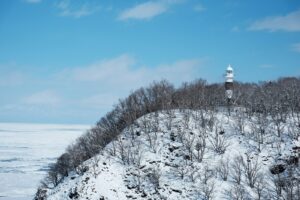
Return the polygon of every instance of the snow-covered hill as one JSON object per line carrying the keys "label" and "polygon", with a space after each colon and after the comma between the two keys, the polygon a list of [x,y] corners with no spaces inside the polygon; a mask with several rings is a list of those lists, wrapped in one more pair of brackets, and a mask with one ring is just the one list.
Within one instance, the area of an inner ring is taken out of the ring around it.
{"label": "snow-covered hill", "polygon": [[[46,190],[40,194],[44,193],[48,200],[75,199],[90,199],[94,200],[105,199],[111,200],[136,199],[246,199],[275,199],[281,195],[292,195],[296,200],[300,192],[298,177],[298,149],[300,145],[295,134],[298,130],[293,120],[289,119],[284,123],[279,124],[279,128],[269,117],[263,118],[259,115],[250,117],[241,109],[228,116],[227,112],[179,110],[174,110],[151,113],[136,120],[134,124],[126,128],[118,138],[112,142],[98,155],[85,162],[81,167],[80,173],[71,172],[56,188]],[[280,136],[276,131],[280,129]]]}

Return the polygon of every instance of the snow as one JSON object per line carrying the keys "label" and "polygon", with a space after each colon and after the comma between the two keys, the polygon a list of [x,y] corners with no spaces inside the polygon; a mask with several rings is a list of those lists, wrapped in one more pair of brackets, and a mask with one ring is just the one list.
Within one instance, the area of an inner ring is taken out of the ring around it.
{"label": "snow", "polygon": [[[257,142],[254,141],[253,136],[250,130],[251,122],[245,117],[245,134],[239,133],[236,129],[237,116],[232,113],[232,116],[228,116],[226,112],[220,112],[216,113],[210,112],[204,113],[204,118],[208,120],[212,117],[216,122],[212,128],[206,127],[207,135],[206,141],[207,145],[207,149],[202,162],[193,161],[183,158],[189,153],[179,138],[180,134],[184,135],[185,139],[189,137],[195,137],[195,141],[204,131],[200,125],[200,112],[188,110],[181,112],[175,109],[174,111],[154,113],[149,114],[138,119],[131,127],[127,127],[122,133],[117,140],[109,144],[102,153],[82,164],[88,166],[89,170],[82,175],[73,174],[72,176],[66,177],[64,181],[55,188],[47,190],[48,200],[53,200],[68,199],[70,195],[77,191],[78,195],[78,199],[88,199],[92,200],[101,199],[117,200],[118,199],[145,199],[170,199],[174,200],[189,199],[203,199],[203,188],[215,185],[214,195],[215,199],[224,199],[226,194],[233,187],[233,179],[229,176],[227,181],[223,180],[217,172],[217,168],[222,160],[231,166],[236,156],[250,157],[248,162],[252,163],[259,162],[260,174],[270,175],[269,168],[279,157],[278,151],[280,151],[282,157],[291,155],[291,149],[295,142],[288,138],[282,137],[283,142],[278,143],[279,147],[275,145],[276,133],[269,127],[266,141],[259,151]],[[112,155],[112,148],[121,144],[132,151],[132,155],[136,160],[132,163],[125,163],[120,158],[120,154]],[[214,151],[211,141],[214,134],[224,137],[228,143],[225,153],[221,154]],[[247,192],[251,199],[255,198],[255,191],[247,185],[247,182],[243,174],[242,186]],[[157,188],[151,177],[153,174],[159,174],[159,185]],[[211,173],[211,177],[205,185],[204,183],[204,173]],[[185,174],[182,179],[178,173],[181,166]],[[171,133],[176,134],[176,141],[172,141],[171,137]],[[192,180],[192,171],[195,171],[195,181]],[[171,118],[172,123],[171,129],[167,128]],[[140,184],[140,189],[138,189],[138,178],[141,177]],[[224,135],[219,135],[219,130],[224,130]],[[143,128],[144,123],[148,123],[147,128]],[[270,179],[265,184],[270,185]],[[288,124],[284,132],[288,131]],[[152,138],[152,147],[149,142]],[[137,161],[140,154],[140,162]],[[136,135],[139,131],[140,135]],[[131,139],[134,135],[135,139]]]}
{"label": "snow", "polygon": [[46,124],[33,124],[11,123],[0,123],[0,199],[11,200],[16,200],[31,199],[35,193],[39,183],[45,174],[49,164],[55,162],[55,159],[64,151],[67,146],[71,142],[85,131],[91,127],[84,125],[68,125]]}

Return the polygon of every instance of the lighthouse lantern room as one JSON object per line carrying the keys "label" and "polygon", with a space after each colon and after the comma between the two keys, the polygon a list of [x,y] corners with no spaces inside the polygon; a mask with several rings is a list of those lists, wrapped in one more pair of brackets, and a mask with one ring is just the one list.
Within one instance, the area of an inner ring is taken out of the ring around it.
{"label": "lighthouse lantern room", "polygon": [[233,95],[233,80],[234,76],[233,69],[231,66],[232,65],[229,65],[226,70],[225,83],[226,96],[228,100],[229,101],[230,101]]}

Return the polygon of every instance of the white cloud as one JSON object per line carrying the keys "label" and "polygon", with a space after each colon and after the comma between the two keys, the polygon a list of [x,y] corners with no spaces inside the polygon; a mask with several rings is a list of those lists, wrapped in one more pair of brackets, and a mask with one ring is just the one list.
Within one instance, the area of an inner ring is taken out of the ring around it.
{"label": "white cloud", "polygon": [[300,10],[297,10],[297,11],[289,13],[289,14],[282,16],[278,16],[268,17],[264,19],[254,22],[248,29],[254,31],[264,30],[275,31],[286,31],[290,32],[295,31],[300,31]]}
{"label": "white cloud", "polygon": [[193,79],[199,78],[199,73],[200,69],[203,65],[202,61],[198,59],[191,59],[187,60],[183,60],[177,61],[173,63],[160,65],[156,67],[153,69],[149,69],[148,73],[152,75],[156,80],[163,79],[163,78],[168,80],[176,84],[176,83],[180,83],[186,81],[195,80]]}
{"label": "white cloud", "polygon": [[31,95],[27,97],[23,98],[22,103],[27,105],[38,106],[58,106],[62,101],[60,97],[56,92],[49,90],[45,90]]}
{"label": "white cloud", "polygon": [[25,78],[24,74],[20,72],[17,71],[13,71],[2,75],[1,77],[0,75],[0,86],[13,86],[20,85],[24,82]]}
{"label": "white cloud", "polygon": [[171,63],[161,64],[153,66],[149,66],[141,65],[137,59],[133,56],[128,54],[124,54],[110,59],[105,59],[90,65],[74,68],[67,68],[56,76],[56,82],[66,84],[80,92],[83,95],[71,100],[69,99],[64,99],[64,102],[70,103],[75,107],[88,109],[107,110],[117,103],[119,98],[123,98],[127,96],[130,91],[137,89],[143,86],[147,86],[154,81],[158,81],[165,79],[177,86],[184,82],[197,79],[203,66],[204,60],[202,59],[195,59],[179,60]]}
{"label": "white cloud", "polygon": [[162,65],[148,67],[144,66],[140,66],[134,57],[126,54],[108,60],[104,60],[92,65],[84,67],[73,69],[70,71],[64,72],[70,74],[73,79],[77,81],[92,82],[99,82],[98,84],[104,85],[110,88],[114,87],[119,88],[125,88],[129,90],[132,89],[149,84],[154,80],[166,79],[176,84],[185,81],[196,79],[198,75],[199,70],[202,65],[202,61],[198,59],[193,59],[177,61],[173,63],[167,64],[160,64]]}
{"label": "white cloud", "polygon": [[63,16],[70,17],[79,18],[90,15],[94,13],[100,9],[99,5],[93,5],[88,2],[85,2],[81,3],[77,1],[77,3],[75,0],[75,3],[70,0],[61,0],[56,6],[60,11],[60,15]]}
{"label": "white cloud", "polygon": [[134,58],[128,55],[121,55],[121,56],[108,60],[104,60],[86,67],[78,68],[77,68],[72,71],[72,75],[75,80],[88,81],[96,81],[109,79],[114,78],[116,74],[120,75],[127,72],[129,67],[135,64],[136,62]]}
{"label": "white cloud", "polygon": [[150,1],[139,4],[127,9],[120,13],[118,17],[119,20],[128,20],[132,19],[139,20],[149,20],[168,11],[172,5],[180,3],[184,1],[185,0],[162,0],[158,1]]}
{"label": "white cloud", "polygon": [[194,6],[194,10],[197,12],[201,12],[207,9],[201,4],[196,4],[198,5]]}
{"label": "white cloud", "polygon": [[25,0],[25,2],[34,4],[39,3],[43,0]]}
{"label": "white cloud", "polygon": [[119,15],[119,20],[137,19],[140,20],[150,19],[154,17],[162,14],[168,10],[167,4],[166,4],[163,2],[153,2],[149,1],[135,6],[124,11]]}
{"label": "white cloud", "polygon": [[100,94],[92,95],[82,99],[82,100],[79,101],[79,105],[80,104],[85,107],[101,109],[106,109],[112,107],[115,102],[117,101],[119,97],[117,95],[109,93],[102,93]]}
{"label": "white cloud", "polygon": [[237,26],[233,26],[235,27],[232,27],[231,31],[234,32],[239,32],[240,30],[241,29]]}
{"label": "white cloud", "polygon": [[292,50],[297,52],[300,53],[300,43],[296,43],[292,45]]}
{"label": "white cloud", "polygon": [[[127,97],[130,91],[137,89],[143,86],[147,86],[154,81],[159,81],[163,79],[167,79],[176,86],[180,85],[183,82],[195,80],[203,69],[203,59],[193,59],[179,60],[156,65],[148,66],[141,64],[138,59],[131,55],[127,54],[123,54],[109,59],[103,59],[96,63],[75,68],[73,67],[66,68],[54,74],[40,74],[27,71],[25,75],[26,80],[22,78],[22,74],[14,73],[8,80],[7,76],[10,72],[10,68],[1,71],[0,76],[0,83],[4,84],[24,84],[26,87],[17,87],[16,90],[12,90],[8,101],[4,98],[0,105],[0,113],[4,116],[14,116],[14,119],[43,120],[51,120],[58,121],[67,119],[74,120],[87,120],[84,122],[91,122],[97,119],[111,109],[113,105],[117,103],[119,98],[123,98]],[[38,92],[31,92],[33,90]]]}

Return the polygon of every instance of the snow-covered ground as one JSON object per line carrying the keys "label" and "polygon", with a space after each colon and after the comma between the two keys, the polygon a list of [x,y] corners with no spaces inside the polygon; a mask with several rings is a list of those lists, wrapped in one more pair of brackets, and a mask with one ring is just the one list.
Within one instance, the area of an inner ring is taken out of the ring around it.
{"label": "snow-covered ground", "polygon": [[[273,199],[273,187],[270,177],[270,166],[281,157],[287,159],[293,146],[300,146],[299,142],[285,136],[291,126],[286,122],[283,136],[278,139],[272,124],[268,126],[263,145],[259,148],[258,144],[255,140],[255,135],[251,128],[251,122],[246,117],[244,123],[244,134],[240,133],[237,128],[239,116],[234,115],[230,117],[224,113],[206,112],[202,121],[200,112],[190,111],[181,112],[174,111],[170,113],[160,112],[156,114],[152,113],[142,117],[131,126],[125,129],[116,141],[111,142],[102,153],[82,164],[88,167],[88,171],[82,174],[72,173],[67,177],[56,188],[47,190],[48,200],[73,199],[89,199],[93,200],[104,199],[114,200],[123,199],[193,199],[197,200],[208,199],[205,195],[211,194],[215,199],[233,199],[232,195],[236,195],[242,192],[245,199],[257,199],[256,189],[260,188],[263,194],[263,199]],[[254,188],[250,186],[246,177],[246,167],[255,169],[257,183]],[[205,140],[206,144],[205,153],[201,162],[197,160],[197,143],[203,146],[201,138]],[[217,142],[225,141],[227,147],[223,153],[218,153],[213,146]],[[235,169],[241,169],[241,182],[237,184],[234,178],[239,171]],[[241,165],[245,163],[241,168],[233,167],[237,164]],[[202,125],[203,119],[206,124],[203,129]],[[224,178],[225,173],[228,173],[228,178]],[[189,154],[189,147],[193,148]],[[214,119],[214,123],[209,122]]]}
{"label": "snow-covered ground", "polygon": [[0,123],[0,200],[23,200],[32,199],[35,192],[40,181],[45,174],[49,163],[54,162],[56,158],[62,153],[68,145],[86,130],[91,127],[87,125],[66,125],[44,124],[31,124],[9,123]]}

